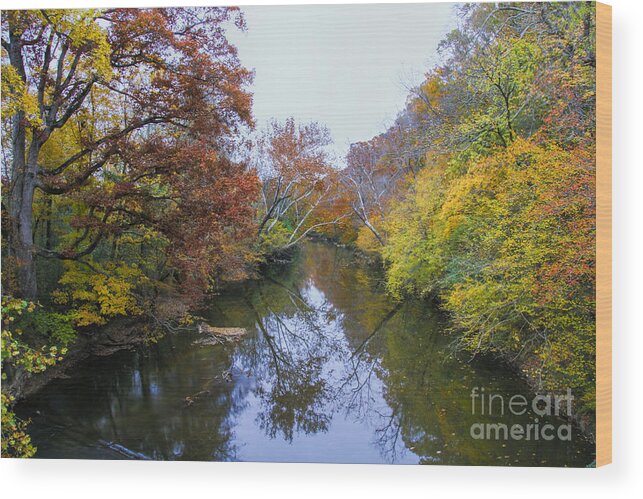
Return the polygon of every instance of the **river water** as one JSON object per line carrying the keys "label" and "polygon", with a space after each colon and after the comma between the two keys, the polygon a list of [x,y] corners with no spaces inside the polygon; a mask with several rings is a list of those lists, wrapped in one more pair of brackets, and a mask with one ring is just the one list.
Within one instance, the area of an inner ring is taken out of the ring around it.
{"label": "river water", "polygon": [[[555,416],[539,418],[531,409],[518,416],[509,411],[507,403],[512,396],[522,395],[530,402],[534,396],[516,375],[492,362],[453,354],[447,321],[433,305],[419,301],[395,302],[383,292],[382,273],[364,263],[347,250],[319,242],[307,242],[290,265],[271,270],[264,278],[228,289],[201,314],[212,326],[243,327],[250,333],[239,342],[212,346],[196,346],[197,333],[170,334],[155,344],[103,357],[91,357],[70,371],[70,378],[58,379],[17,407],[18,415],[31,419],[30,431],[40,458],[70,458],[314,462],[542,466],[585,466],[594,460],[593,446],[573,428],[570,440],[497,438],[495,432],[473,439],[471,425],[494,423],[522,426],[551,424],[556,430],[566,423]],[[481,415],[480,397],[472,400],[472,390],[497,395],[490,415]]]}

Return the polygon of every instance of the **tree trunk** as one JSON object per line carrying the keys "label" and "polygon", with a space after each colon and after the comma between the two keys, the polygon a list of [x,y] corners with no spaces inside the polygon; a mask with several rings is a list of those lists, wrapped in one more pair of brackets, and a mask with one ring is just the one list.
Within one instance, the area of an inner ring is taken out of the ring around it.
{"label": "tree trunk", "polygon": [[23,299],[35,300],[37,296],[37,286],[34,253],[33,224],[33,201],[36,182],[38,149],[37,145],[33,143],[30,148],[28,161],[22,168],[14,171],[15,176],[10,213],[12,224],[12,249],[17,262],[17,275],[18,289],[16,294]]}
{"label": "tree trunk", "polygon": [[[34,301],[37,294],[36,272],[34,258],[33,229],[33,200],[38,171],[38,158],[40,147],[39,139],[34,132],[27,157],[26,118],[24,111],[20,110],[13,116],[12,131],[12,182],[9,212],[11,223],[10,245],[12,254],[16,259],[18,288],[16,292],[16,296]],[[27,83],[20,36],[11,28],[9,35],[10,42],[8,51],[11,64],[16,70],[23,82]]]}
{"label": "tree trunk", "polygon": [[52,235],[52,228],[53,206],[53,201],[51,197],[47,197],[47,219],[45,225],[45,250],[53,250]]}

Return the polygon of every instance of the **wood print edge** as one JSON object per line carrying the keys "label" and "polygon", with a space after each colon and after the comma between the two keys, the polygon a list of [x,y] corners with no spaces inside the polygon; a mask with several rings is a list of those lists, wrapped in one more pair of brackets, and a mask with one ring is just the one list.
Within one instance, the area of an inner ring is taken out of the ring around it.
{"label": "wood print edge", "polygon": [[597,86],[596,105],[597,132],[596,145],[596,189],[597,203],[596,280],[596,467],[612,463],[612,346],[611,342],[612,310],[611,268],[612,264],[612,233],[611,220],[612,198],[611,194],[612,186],[612,72],[612,10],[611,6],[596,2],[596,81]]}

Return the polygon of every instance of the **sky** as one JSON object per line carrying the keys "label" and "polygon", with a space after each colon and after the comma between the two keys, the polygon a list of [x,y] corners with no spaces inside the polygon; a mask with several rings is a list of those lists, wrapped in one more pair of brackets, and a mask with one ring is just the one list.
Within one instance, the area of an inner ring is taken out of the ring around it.
{"label": "sky", "polygon": [[228,32],[229,38],[238,48],[241,61],[244,66],[255,71],[253,109],[259,130],[272,118],[282,121],[291,115],[299,122],[318,121],[330,129],[334,142],[333,150],[340,158],[345,155],[351,143],[370,139],[388,128],[404,105],[409,87],[421,82],[424,73],[438,62],[437,45],[456,24],[454,4],[444,3],[418,4],[308,5],[298,6],[242,6],[248,28],[246,33]]}

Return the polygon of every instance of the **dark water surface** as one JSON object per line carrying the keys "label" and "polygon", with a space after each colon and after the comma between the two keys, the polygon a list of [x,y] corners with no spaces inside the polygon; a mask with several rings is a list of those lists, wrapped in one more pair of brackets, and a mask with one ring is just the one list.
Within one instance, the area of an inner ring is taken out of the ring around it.
{"label": "dark water surface", "polygon": [[[250,334],[238,343],[203,347],[192,344],[199,336],[188,332],[164,337],[158,344],[104,357],[93,357],[70,371],[70,378],[56,380],[18,407],[19,416],[32,419],[30,430],[41,458],[139,459],[369,463],[552,466],[584,466],[593,461],[593,446],[574,430],[571,441],[552,440],[472,439],[469,428],[475,423],[534,424],[536,416],[529,410],[522,416],[501,415],[499,404],[491,418],[472,413],[471,391],[475,386],[507,400],[518,393],[531,400],[534,396],[515,375],[493,364],[452,356],[446,321],[434,307],[424,302],[395,303],[383,291],[380,273],[360,262],[350,252],[322,243],[307,243],[290,266],[273,271],[264,279],[239,286],[216,298],[203,315],[212,326],[245,327]],[[540,418],[539,424],[562,425],[562,419]]]}

